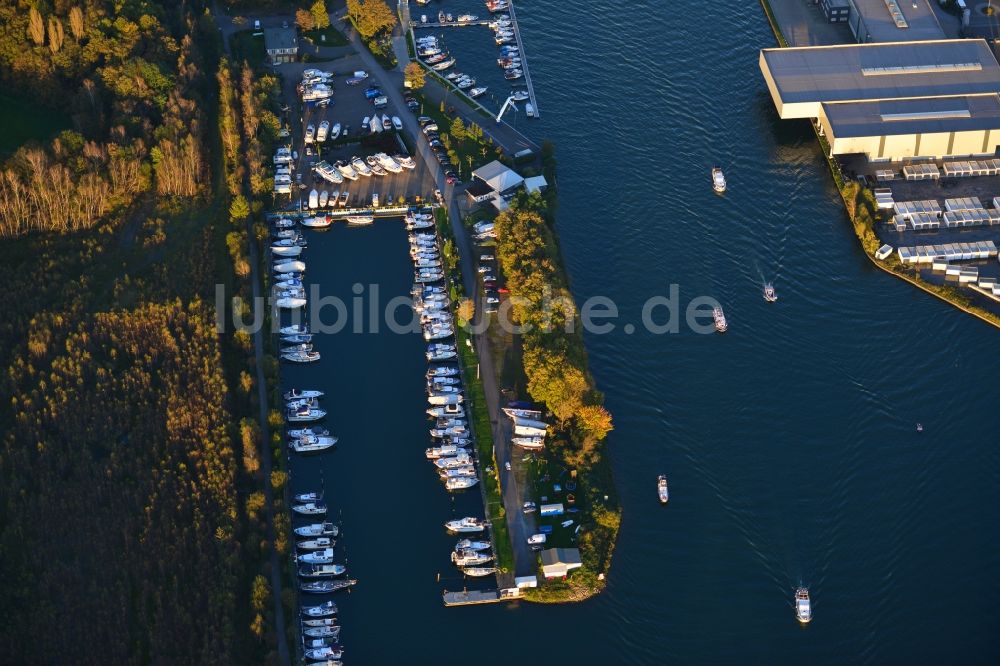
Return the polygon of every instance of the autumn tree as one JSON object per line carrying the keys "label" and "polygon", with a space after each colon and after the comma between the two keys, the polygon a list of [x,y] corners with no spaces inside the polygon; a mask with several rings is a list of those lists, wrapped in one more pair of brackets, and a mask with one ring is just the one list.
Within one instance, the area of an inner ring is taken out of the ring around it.
{"label": "autumn tree", "polygon": [[468,298],[463,298],[459,304],[457,310],[457,314],[459,321],[463,326],[472,321],[475,314],[475,304],[473,300]]}
{"label": "autumn tree", "polygon": [[85,33],[84,20],[84,15],[82,9],[77,6],[71,8],[69,13],[70,29],[74,39],[78,41],[82,39]]}
{"label": "autumn tree", "polygon": [[296,9],[295,20],[296,24],[301,30],[306,31],[312,30],[315,26],[314,18],[311,12],[303,8]]}
{"label": "autumn tree", "polygon": [[458,141],[464,140],[466,136],[466,130],[461,117],[456,117],[452,122],[450,128],[450,134]]}
{"label": "autumn tree", "polygon": [[586,437],[595,439],[597,441],[603,440],[613,428],[611,413],[601,405],[586,405],[577,410],[576,415],[577,424]]}
{"label": "autumn tree", "polygon": [[31,7],[29,11],[29,15],[28,32],[29,36],[36,46],[43,46],[45,38],[45,22],[39,11],[35,7]]}
{"label": "autumn tree", "polygon": [[50,16],[48,22],[48,29],[49,45],[50,49],[53,54],[58,53],[62,46],[64,41],[64,29],[61,21],[56,16]]}
{"label": "autumn tree", "polygon": [[347,12],[362,38],[369,39],[382,32],[391,30],[396,24],[397,16],[384,0],[347,0]]}
{"label": "autumn tree", "polygon": [[328,28],[330,25],[329,14],[324,0],[316,0],[309,9],[313,19],[313,24],[316,29],[321,29]]}
{"label": "autumn tree", "polygon": [[241,194],[237,194],[231,201],[229,209],[230,218],[231,222],[236,223],[242,222],[244,220],[250,215],[250,206],[248,200]]}
{"label": "autumn tree", "polygon": [[426,81],[426,77],[424,68],[416,62],[410,62],[405,66],[404,73],[404,78],[408,87],[412,89],[419,89],[424,87]]}

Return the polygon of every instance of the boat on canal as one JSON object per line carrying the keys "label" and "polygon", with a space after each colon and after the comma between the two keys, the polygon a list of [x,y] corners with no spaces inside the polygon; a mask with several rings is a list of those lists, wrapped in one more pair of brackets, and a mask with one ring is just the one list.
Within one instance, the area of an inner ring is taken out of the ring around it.
{"label": "boat on canal", "polygon": [[326,505],[322,503],[311,502],[292,506],[292,511],[301,515],[325,515],[328,509]]}
{"label": "boat on canal", "polygon": [[293,501],[302,503],[318,501],[323,499],[324,492],[320,491],[321,492],[310,492],[297,494],[293,495]]}
{"label": "boat on canal", "polygon": [[725,192],[727,187],[726,180],[723,172],[720,167],[713,167],[712,172],[711,170],[714,191],[718,193]]}
{"label": "boat on canal", "polygon": [[297,561],[304,564],[328,564],[333,562],[334,555],[334,551],[332,547],[311,551],[298,556],[297,557]]}
{"label": "boat on canal", "polygon": [[796,590],[795,597],[795,602],[796,614],[798,621],[802,624],[808,624],[811,620],[811,603],[808,589],[804,587],[800,587]]}
{"label": "boat on canal", "polygon": [[346,217],[347,224],[355,226],[364,226],[374,224],[374,216],[370,215],[350,215]]}
{"label": "boat on canal", "polygon": [[450,477],[446,479],[445,484],[447,490],[459,490],[471,488],[478,483],[478,478],[473,476],[462,476],[458,477]]}
{"label": "boat on canal", "polygon": [[492,555],[486,552],[469,550],[455,551],[451,555],[451,559],[454,564],[459,567],[480,565],[490,562],[494,559]]}
{"label": "boat on canal", "polygon": [[728,324],[721,306],[715,306],[713,309],[713,315],[715,328],[717,332],[722,333],[726,332],[728,328]]}
{"label": "boat on canal", "polygon": [[471,517],[462,517],[464,518],[450,520],[445,523],[445,527],[449,532],[458,533],[476,533],[483,532],[488,524],[482,519]]}
{"label": "boat on canal", "polygon": [[327,521],[322,523],[316,523],[298,527],[292,531],[298,536],[303,537],[338,536],[339,532],[339,527]]}
{"label": "boat on canal", "polygon": [[357,584],[357,580],[351,579],[346,579],[342,580],[320,580],[303,582],[300,586],[300,591],[308,593],[331,593],[342,589],[346,589]]}
{"label": "boat on canal", "polygon": [[328,537],[322,537],[320,538],[297,542],[295,547],[300,550],[321,550],[331,548],[335,545],[335,541]]}
{"label": "boat on canal", "polygon": [[303,635],[313,638],[338,638],[341,630],[340,626],[321,626],[317,627],[311,627],[303,629]]}
{"label": "boat on canal", "polygon": [[339,620],[329,617],[325,617],[323,618],[302,620],[302,625],[306,627],[322,627],[339,626],[336,624]]}
{"label": "boat on canal", "polygon": [[479,541],[466,538],[459,541],[455,547],[455,551],[459,552],[464,550],[479,551],[489,550],[493,545],[488,541]]}
{"label": "boat on canal", "polygon": [[307,436],[293,439],[289,442],[289,446],[295,453],[310,453],[324,451],[331,448],[336,445],[338,439],[334,437],[320,436]]}
{"label": "boat on canal", "polygon": [[317,618],[323,618],[332,616],[338,613],[336,602],[328,601],[315,606],[306,606],[301,609],[301,614],[308,617]]}
{"label": "boat on canal", "polygon": [[776,302],[778,298],[772,283],[767,281],[764,286],[764,299],[768,302]]}
{"label": "boat on canal", "polygon": [[319,390],[307,390],[291,389],[283,394],[283,398],[287,401],[302,399],[319,398],[324,396],[324,392]]}
{"label": "boat on canal", "polygon": [[667,504],[669,499],[669,495],[667,479],[666,475],[661,474],[658,478],[657,489],[659,500],[661,504]]}
{"label": "boat on canal", "polygon": [[483,577],[495,574],[499,571],[494,567],[467,567],[462,569],[463,573],[468,576],[475,577]]}

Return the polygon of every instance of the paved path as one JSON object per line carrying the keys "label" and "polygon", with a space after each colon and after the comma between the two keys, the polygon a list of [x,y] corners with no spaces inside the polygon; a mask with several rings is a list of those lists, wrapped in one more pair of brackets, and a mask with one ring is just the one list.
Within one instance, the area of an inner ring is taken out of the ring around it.
{"label": "paved path", "polygon": [[[259,408],[261,475],[266,505],[266,535],[271,546],[269,550],[271,591],[274,604],[276,641],[279,659],[286,666],[291,663],[287,640],[286,625],[282,600],[282,567],[275,547],[275,535],[273,508],[273,491],[270,481],[272,469],[272,457],[269,433],[267,384],[264,374],[264,330],[257,328],[254,333],[255,369]],[[254,304],[260,302],[262,281],[260,273],[260,260],[257,245],[254,241],[253,221],[251,216],[246,219],[246,228],[249,240],[249,251],[251,270],[251,280]],[[248,201],[252,201],[253,197],[249,184],[249,175],[245,175],[243,186],[244,193]],[[212,7],[217,20],[222,17],[231,28],[231,23],[226,16]],[[229,55],[229,42],[226,36],[224,48]],[[223,35],[227,34],[223,24],[219,23]]]}

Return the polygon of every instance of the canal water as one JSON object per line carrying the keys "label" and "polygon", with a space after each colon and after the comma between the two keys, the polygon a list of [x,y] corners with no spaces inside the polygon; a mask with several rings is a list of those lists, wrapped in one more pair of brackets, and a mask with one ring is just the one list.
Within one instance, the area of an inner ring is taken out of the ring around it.
{"label": "canal water", "polygon": [[[1000,515],[996,330],[873,268],[859,251],[808,124],[779,122],[757,68],[758,49],[775,43],[759,6],[651,2],[579,4],[536,0],[517,5],[542,117],[526,126],[530,135],[555,141],[559,163],[559,236],[577,299],[603,294],[617,302],[621,315],[613,333],[586,336],[592,370],[616,420],[609,442],[625,516],[607,591],[589,602],[555,608],[525,604],[443,609],[436,574],[451,574],[447,556],[454,541],[439,527],[454,509],[426,462],[422,344],[417,336],[337,334],[319,339],[322,364],[285,372],[290,383],[325,389],[340,450],[294,465],[294,488],[312,489],[322,467],[331,505],[344,512],[346,557],[359,587],[340,598],[347,658],[352,664],[441,663],[459,658],[486,665],[538,658],[576,663],[996,663],[1000,655],[999,554],[992,544]],[[380,283],[383,299],[407,292],[411,278],[404,233],[394,222],[312,236],[309,278],[347,298],[354,283]],[[678,284],[680,309],[703,294],[722,301],[731,326],[725,336],[695,334],[681,322],[679,334],[653,335],[641,326],[642,303]],[[463,72],[500,78],[493,43],[485,29],[467,28],[446,33]],[[815,620],[804,630],[794,620],[791,595],[798,584],[810,586]],[[478,1],[446,0],[432,9],[486,15]],[[725,166],[730,191],[717,197],[709,185],[712,164]],[[671,503],[660,508],[654,491],[658,472],[670,477]],[[456,516],[474,511],[480,495],[471,492],[457,499]],[[774,280],[780,301],[770,305],[760,296],[763,279]]]}

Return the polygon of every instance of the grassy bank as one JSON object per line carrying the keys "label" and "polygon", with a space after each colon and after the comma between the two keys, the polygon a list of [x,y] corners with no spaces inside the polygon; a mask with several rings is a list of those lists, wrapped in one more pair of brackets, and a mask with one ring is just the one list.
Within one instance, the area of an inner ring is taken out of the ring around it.
{"label": "grassy bank", "polygon": [[[856,181],[846,181],[835,159],[831,157],[829,143],[818,131],[814,123],[813,128],[835,183],[842,198],[849,219],[865,254],[874,265],[886,272],[906,281],[922,290],[947,302],[962,311],[977,317],[990,324],[1000,328],[1000,317],[993,313],[973,303],[968,292],[954,286],[929,283],[921,279],[919,271],[902,264],[894,255],[882,262],[875,258],[875,252],[882,244],[875,231],[880,215],[874,201],[874,194],[870,189],[861,187]],[[788,44],[774,16],[768,0],[760,1],[780,47],[785,48]]]}

